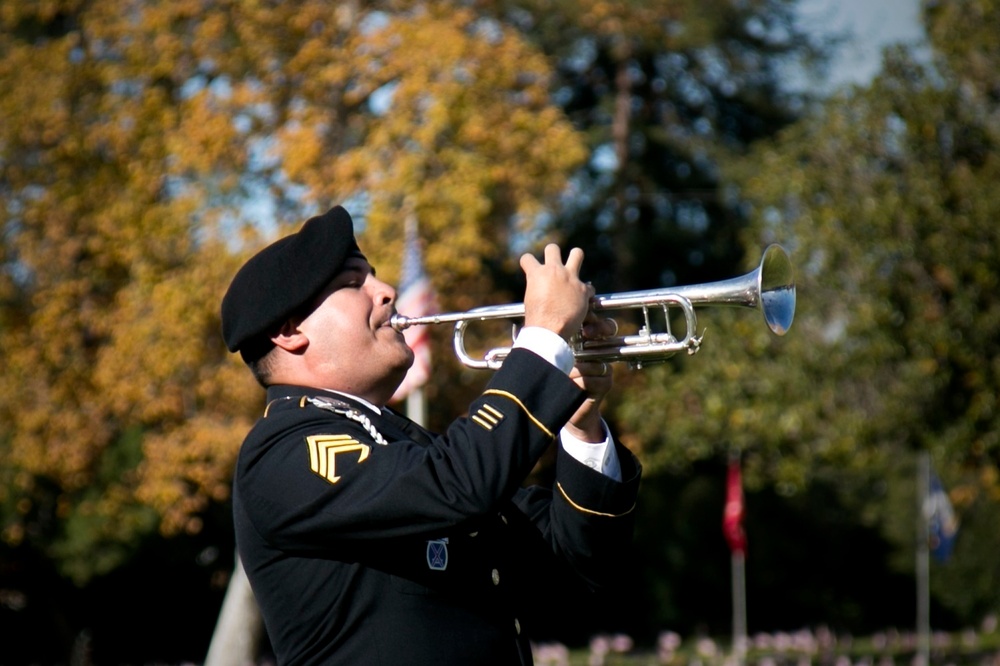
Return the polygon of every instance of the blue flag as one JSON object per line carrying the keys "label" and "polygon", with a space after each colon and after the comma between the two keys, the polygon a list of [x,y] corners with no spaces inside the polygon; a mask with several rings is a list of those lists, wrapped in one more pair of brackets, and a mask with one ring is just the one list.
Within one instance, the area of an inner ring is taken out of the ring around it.
{"label": "blue flag", "polygon": [[940,562],[944,563],[950,558],[954,545],[958,529],[958,522],[948,496],[940,480],[932,470],[928,487],[928,495],[925,499],[924,508],[925,517],[928,521],[929,547],[932,555]]}

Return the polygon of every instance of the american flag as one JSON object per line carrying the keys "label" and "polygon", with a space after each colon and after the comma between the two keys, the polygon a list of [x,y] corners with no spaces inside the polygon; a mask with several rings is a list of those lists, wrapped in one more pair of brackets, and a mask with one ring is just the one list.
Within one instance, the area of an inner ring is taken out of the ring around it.
{"label": "american flag", "polygon": [[[402,262],[400,284],[396,306],[399,313],[411,317],[422,316],[434,313],[437,307],[435,294],[430,281],[424,271],[422,254],[417,231],[417,224],[415,216],[409,215],[406,221],[404,254]],[[414,361],[406,376],[392,397],[391,402],[400,401],[428,381],[431,371],[431,359],[428,326],[413,326],[403,331],[407,343],[414,352]]]}

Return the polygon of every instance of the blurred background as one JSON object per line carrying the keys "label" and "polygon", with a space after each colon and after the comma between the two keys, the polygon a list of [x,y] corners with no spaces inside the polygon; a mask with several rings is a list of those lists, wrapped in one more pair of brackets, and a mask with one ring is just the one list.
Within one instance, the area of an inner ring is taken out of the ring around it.
{"label": "blurred background", "polygon": [[[517,257],[552,240],[585,248],[584,275],[603,293],[711,282],[753,271],[766,245],[780,242],[791,255],[799,295],[795,323],[786,336],[774,337],[752,310],[701,308],[702,351],[638,370],[619,363],[606,417],[618,437],[645,465],[631,585],[585,632],[540,637],[538,663],[560,663],[562,647],[595,663],[632,655],[638,664],[731,659],[739,623],[751,649],[735,658],[764,662],[905,663],[928,658],[943,663],[997,663],[996,617],[1000,604],[1000,107],[1000,5],[990,0],[489,0],[447,1],[0,0],[0,664],[173,664],[206,662],[227,591],[236,583],[228,484],[239,444],[263,406],[263,393],[222,343],[218,310],[231,275],[253,251],[336,203],[356,217],[361,245],[381,276],[405,289],[420,268],[442,312],[522,300]],[[428,426],[439,430],[461,413],[489,376],[457,363],[446,327],[427,330],[431,377],[413,388]],[[739,502],[743,541],[722,530],[726,498]],[[265,636],[249,652],[261,664],[269,660]],[[745,593],[745,615],[733,611],[736,582]]]}

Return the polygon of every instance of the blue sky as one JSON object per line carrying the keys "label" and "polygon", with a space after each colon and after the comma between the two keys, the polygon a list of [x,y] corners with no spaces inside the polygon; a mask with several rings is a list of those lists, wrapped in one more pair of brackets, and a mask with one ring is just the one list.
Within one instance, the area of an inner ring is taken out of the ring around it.
{"label": "blue sky", "polygon": [[879,70],[881,59],[881,49],[888,44],[901,42],[918,43],[925,37],[919,16],[921,0],[799,0],[799,12],[801,25],[807,30],[821,34],[844,35],[846,40],[839,49],[830,72],[830,86],[866,82]]}

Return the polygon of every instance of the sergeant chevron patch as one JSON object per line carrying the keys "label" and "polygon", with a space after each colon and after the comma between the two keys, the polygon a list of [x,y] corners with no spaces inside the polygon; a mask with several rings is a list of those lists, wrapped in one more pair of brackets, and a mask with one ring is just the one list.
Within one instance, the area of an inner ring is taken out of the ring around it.
{"label": "sergeant chevron patch", "polygon": [[484,404],[475,414],[471,416],[471,420],[478,424],[486,430],[490,431],[500,423],[504,418],[504,414],[490,404]]}
{"label": "sergeant chevron patch", "polygon": [[369,456],[370,446],[360,442],[349,435],[313,435],[306,438],[309,450],[311,470],[331,483],[337,483],[341,477],[336,475],[335,466],[335,459],[337,454],[358,451],[359,455],[357,462],[361,463]]}

